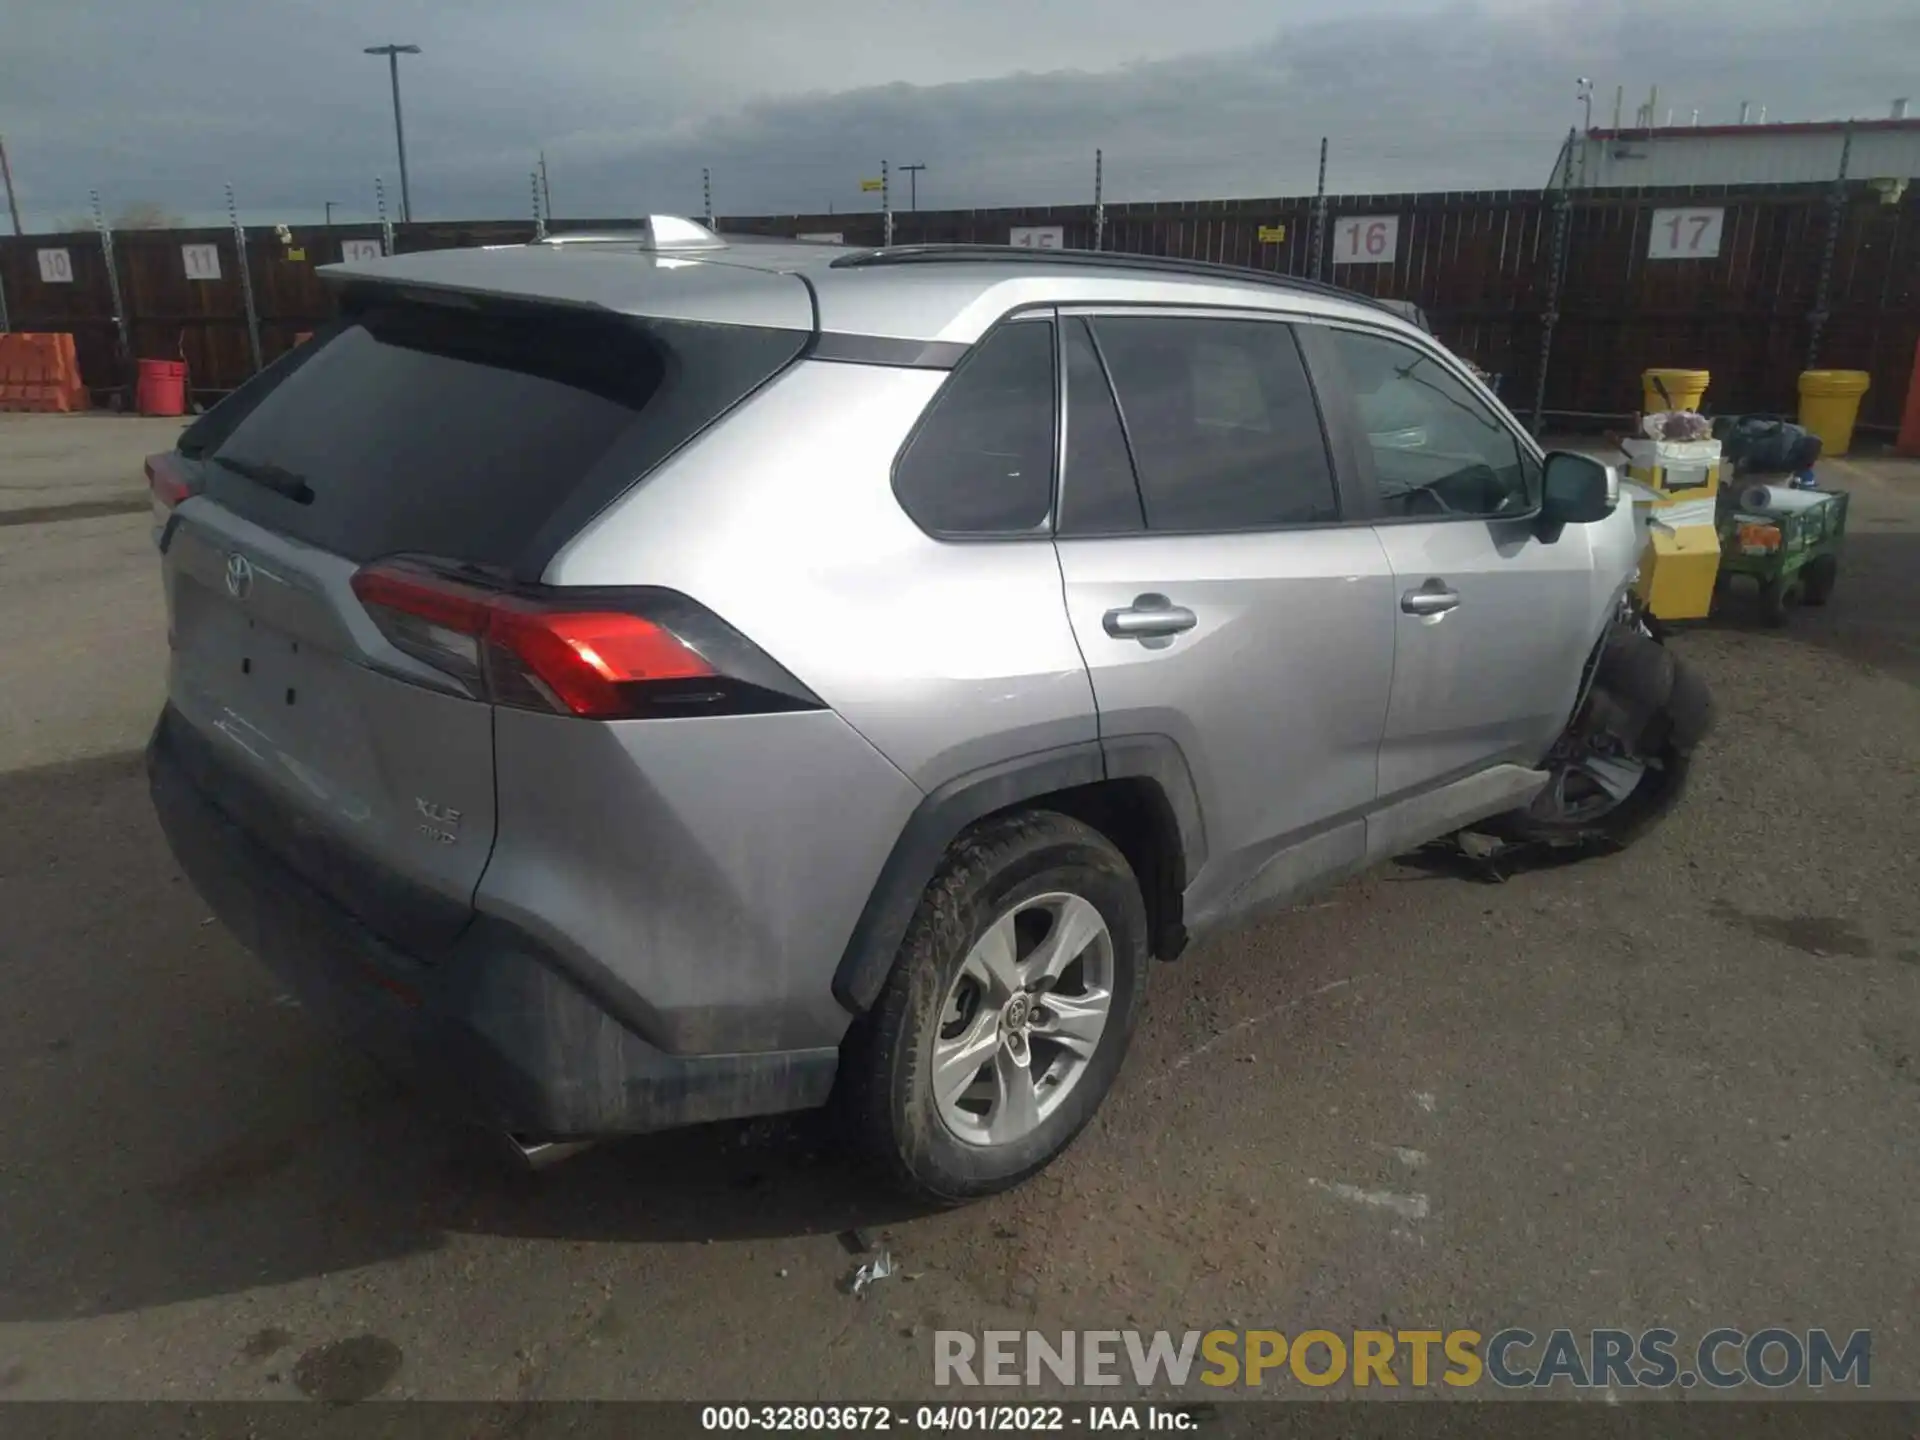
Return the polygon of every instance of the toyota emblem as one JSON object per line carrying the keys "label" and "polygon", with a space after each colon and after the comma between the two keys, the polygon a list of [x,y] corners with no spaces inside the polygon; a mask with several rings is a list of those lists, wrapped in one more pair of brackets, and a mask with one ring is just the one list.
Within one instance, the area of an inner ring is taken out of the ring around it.
{"label": "toyota emblem", "polygon": [[225,585],[228,592],[234,599],[243,600],[249,594],[253,580],[253,568],[248,560],[238,552],[228,555],[225,567]]}

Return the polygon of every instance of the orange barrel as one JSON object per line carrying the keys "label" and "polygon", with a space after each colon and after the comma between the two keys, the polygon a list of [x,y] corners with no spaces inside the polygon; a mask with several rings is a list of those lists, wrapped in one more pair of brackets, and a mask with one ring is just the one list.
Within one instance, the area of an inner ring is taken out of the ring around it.
{"label": "orange barrel", "polygon": [[186,413],[186,391],[187,365],[180,361],[152,360],[139,360],[136,393],[136,408],[140,414],[150,416],[180,416]]}

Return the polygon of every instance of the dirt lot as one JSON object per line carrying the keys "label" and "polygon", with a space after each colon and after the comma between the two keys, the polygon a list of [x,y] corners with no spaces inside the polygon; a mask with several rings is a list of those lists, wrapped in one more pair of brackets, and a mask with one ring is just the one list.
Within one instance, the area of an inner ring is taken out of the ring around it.
{"label": "dirt lot", "polygon": [[[1748,604],[1677,642],[1714,684],[1722,715],[1684,812],[1629,855],[1485,884],[1454,871],[1395,866],[1157,970],[1142,1034],[1106,1113],[1065,1161],[1018,1193],[955,1213],[917,1216],[878,1196],[801,1125],[719,1127],[609,1147],[536,1177],[514,1177],[315,1028],[213,922],[175,870],[148,812],[138,751],[162,693],[164,626],[144,513],[107,514],[159,440],[133,421],[0,424],[0,611],[0,1116],[0,1390],[12,1397],[901,1397],[928,1394],[935,1328],[1462,1327],[1872,1328],[1875,1392],[1920,1397],[1920,912],[1920,465],[1831,463],[1826,476],[1856,489],[1855,532],[1835,601],[1777,635],[1752,629]],[[855,1262],[837,1236],[858,1224],[904,1271],[858,1302],[836,1288]]]}

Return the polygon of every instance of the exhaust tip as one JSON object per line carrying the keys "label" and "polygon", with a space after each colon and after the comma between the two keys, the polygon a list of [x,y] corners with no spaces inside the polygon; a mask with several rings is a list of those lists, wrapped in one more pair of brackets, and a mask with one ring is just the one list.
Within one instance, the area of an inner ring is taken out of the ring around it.
{"label": "exhaust tip", "polygon": [[591,1139],[555,1141],[534,1141],[508,1133],[504,1138],[510,1154],[520,1168],[529,1172],[541,1171],[594,1147],[598,1142]]}

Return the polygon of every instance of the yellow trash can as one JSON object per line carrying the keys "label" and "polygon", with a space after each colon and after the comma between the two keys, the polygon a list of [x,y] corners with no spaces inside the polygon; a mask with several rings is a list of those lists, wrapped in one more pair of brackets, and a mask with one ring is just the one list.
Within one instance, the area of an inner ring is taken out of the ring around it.
{"label": "yellow trash can", "polygon": [[[1669,410],[1698,410],[1709,383],[1710,372],[1702,370],[1654,368],[1643,371],[1643,412],[1649,414]],[[1656,380],[1665,388],[1665,398],[1656,386]]]}
{"label": "yellow trash can", "polygon": [[1840,457],[1848,453],[1862,395],[1869,389],[1870,377],[1867,372],[1842,370],[1810,370],[1801,373],[1798,385],[1800,398],[1799,423],[1821,438],[1823,457]]}

